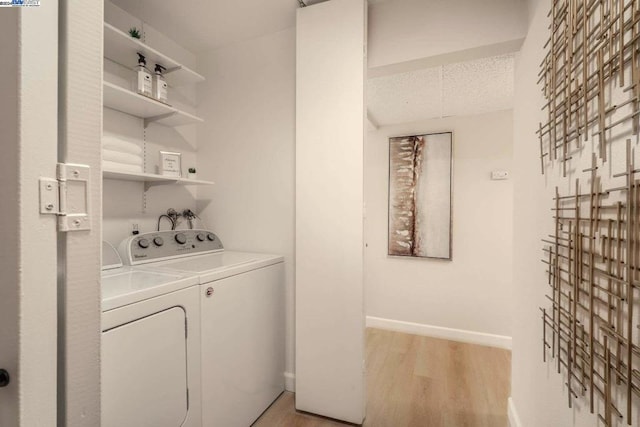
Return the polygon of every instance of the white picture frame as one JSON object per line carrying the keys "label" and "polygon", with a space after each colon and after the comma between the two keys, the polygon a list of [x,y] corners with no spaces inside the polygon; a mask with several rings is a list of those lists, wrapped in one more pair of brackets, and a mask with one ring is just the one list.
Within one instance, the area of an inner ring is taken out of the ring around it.
{"label": "white picture frame", "polygon": [[181,158],[181,153],[176,152],[160,151],[160,164],[159,169],[160,175],[180,178],[182,177]]}

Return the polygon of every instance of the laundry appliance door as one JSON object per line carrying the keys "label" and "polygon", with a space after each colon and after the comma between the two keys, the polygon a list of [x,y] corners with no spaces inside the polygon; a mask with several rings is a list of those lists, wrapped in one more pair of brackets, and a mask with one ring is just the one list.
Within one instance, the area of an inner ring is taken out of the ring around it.
{"label": "laundry appliance door", "polygon": [[188,409],[186,323],[185,311],[180,307],[174,307],[105,331],[102,335],[102,427],[180,427],[186,419]]}
{"label": "laundry appliance door", "polygon": [[201,292],[202,340],[202,388],[203,410],[203,426],[244,427],[250,426],[284,390],[285,350],[284,263],[273,265],[205,284]]}

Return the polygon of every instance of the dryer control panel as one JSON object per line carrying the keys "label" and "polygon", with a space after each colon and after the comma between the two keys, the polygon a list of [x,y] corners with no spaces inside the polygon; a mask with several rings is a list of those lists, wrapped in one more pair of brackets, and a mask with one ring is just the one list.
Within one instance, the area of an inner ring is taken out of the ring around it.
{"label": "dryer control panel", "polygon": [[119,245],[119,252],[125,264],[133,265],[159,261],[220,251],[224,249],[221,241],[213,232],[206,230],[171,230],[145,233],[127,238]]}

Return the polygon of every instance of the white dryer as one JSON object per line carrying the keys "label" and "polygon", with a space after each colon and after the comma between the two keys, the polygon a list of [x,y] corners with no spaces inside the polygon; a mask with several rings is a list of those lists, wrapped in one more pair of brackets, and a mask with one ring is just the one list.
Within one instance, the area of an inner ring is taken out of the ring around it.
{"label": "white dryer", "polygon": [[[201,316],[202,404],[202,425],[208,427],[249,427],[284,390],[285,350],[285,306],[283,257],[276,255],[226,251],[216,235],[206,230],[180,230],[142,234],[126,240],[119,248],[125,263],[154,271],[198,276],[200,285],[199,296]],[[155,244],[156,239],[162,246]]]}
{"label": "white dryer", "polygon": [[102,416],[101,425],[105,427],[201,427],[200,390],[200,309],[198,281],[197,276],[181,273],[155,272],[138,269],[134,267],[123,267],[115,250],[110,245],[103,243],[102,303],[102,331],[101,350],[102,354],[101,391]]}

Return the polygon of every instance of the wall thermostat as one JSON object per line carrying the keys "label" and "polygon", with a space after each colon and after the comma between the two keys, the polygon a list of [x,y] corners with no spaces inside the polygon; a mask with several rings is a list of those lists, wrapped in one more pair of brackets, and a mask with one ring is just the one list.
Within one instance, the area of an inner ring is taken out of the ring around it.
{"label": "wall thermostat", "polygon": [[491,179],[494,180],[507,180],[509,177],[509,173],[508,171],[500,170],[496,170],[491,172]]}

